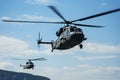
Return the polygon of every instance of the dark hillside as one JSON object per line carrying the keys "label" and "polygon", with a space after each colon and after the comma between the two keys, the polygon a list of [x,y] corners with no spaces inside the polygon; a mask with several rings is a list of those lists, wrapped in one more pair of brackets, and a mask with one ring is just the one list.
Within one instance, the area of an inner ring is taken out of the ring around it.
{"label": "dark hillside", "polygon": [[24,73],[15,72],[3,70],[0,70],[0,80],[51,80],[49,78],[41,76],[35,75]]}

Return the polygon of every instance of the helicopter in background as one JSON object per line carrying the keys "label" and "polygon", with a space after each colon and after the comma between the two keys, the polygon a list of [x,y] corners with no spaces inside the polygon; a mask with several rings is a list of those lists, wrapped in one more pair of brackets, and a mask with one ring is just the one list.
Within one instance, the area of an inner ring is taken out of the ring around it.
{"label": "helicopter in background", "polygon": [[20,67],[23,67],[23,69],[34,69],[35,66],[33,62],[31,61],[46,61],[47,59],[43,57],[42,58],[30,59],[21,59],[11,58],[14,60],[26,60],[24,61],[28,60],[27,61],[25,65],[21,65],[20,63]]}
{"label": "helicopter in background", "polygon": [[60,24],[65,24],[65,26],[60,28],[56,33],[57,38],[58,37],[55,41],[53,40],[49,42],[43,42],[41,36],[40,38],[40,34],[39,32],[38,37],[39,37],[37,41],[38,46],[41,44],[51,44],[52,48],[51,52],[53,52],[54,49],[63,50],[69,49],[74,47],[78,45],[79,45],[80,49],[84,48],[83,47],[83,46],[82,42],[86,40],[87,40],[87,39],[84,34],[82,30],[83,29],[76,27],[79,26],[87,27],[100,28],[104,26],[91,25],[85,24],[79,24],[74,22],[81,21],[82,21],[97,17],[109,14],[120,11],[120,8],[104,12],[97,14],[82,18],[74,20],[72,20],[70,21],[65,19],[57,9],[56,7],[52,6],[48,6],[51,10],[59,16],[63,21],[64,22],[52,22],[36,21],[28,21],[12,20],[3,20],[3,22],[15,22],[30,23],[45,23]]}

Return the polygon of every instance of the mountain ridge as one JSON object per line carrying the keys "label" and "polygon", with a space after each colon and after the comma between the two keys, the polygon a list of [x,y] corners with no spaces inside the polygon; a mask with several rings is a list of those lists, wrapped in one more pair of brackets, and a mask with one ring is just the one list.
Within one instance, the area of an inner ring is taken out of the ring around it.
{"label": "mountain ridge", "polygon": [[27,73],[17,72],[12,71],[2,70],[0,68],[0,80],[51,80],[47,77],[36,75],[31,74]]}

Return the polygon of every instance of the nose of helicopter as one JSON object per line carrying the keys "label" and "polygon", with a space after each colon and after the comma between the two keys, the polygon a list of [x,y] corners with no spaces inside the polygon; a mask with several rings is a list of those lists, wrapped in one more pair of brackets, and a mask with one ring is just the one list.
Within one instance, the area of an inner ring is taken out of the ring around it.
{"label": "nose of helicopter", "polygon": [[76,45],[81,43],[84,39],[84,34],[82,33],[73,33],[72,32],[71,37],[72,42],[76,44]]}

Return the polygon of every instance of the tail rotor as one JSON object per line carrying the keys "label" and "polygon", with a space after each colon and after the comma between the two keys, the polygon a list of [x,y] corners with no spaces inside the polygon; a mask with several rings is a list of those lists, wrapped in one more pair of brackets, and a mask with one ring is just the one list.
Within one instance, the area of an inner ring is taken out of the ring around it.
{"label": "tail rotor", "polygon": [[37,41],[38,47],[39,48],[40,48],[40,44],[42,41],[42,39],[40,35],[40,32],[39,32]]}

